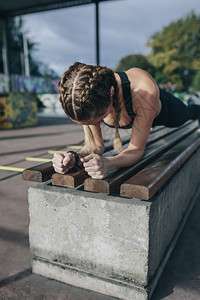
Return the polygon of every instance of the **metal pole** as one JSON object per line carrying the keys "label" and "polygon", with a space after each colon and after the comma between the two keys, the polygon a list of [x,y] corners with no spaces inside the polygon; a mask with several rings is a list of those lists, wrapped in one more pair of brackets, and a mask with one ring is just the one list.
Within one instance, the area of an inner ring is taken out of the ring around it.
{"label": "metal pole", "polygon": [[24,75],[25,75],[25,64],[24,53],[22,52],[20,52],[21,66],[21,74]]}
{"label": "metal pole", "polygon": [[22,36],[23,40],[23,44],[24,60],[24,64],[25,76],[30,76],[29,60],[29,58],[28,53],[29,55],[28,48],[28,41],[25,34],[24,24],[24,20],[22,16],[21,15],[22,28],[23,34]]}
{"label": "metal pole", "polygon": [[24,57],[24,62],[25,72],[25,76],[30,76],[29,62],[28,51],[28,44],[26,36],[25,38],[25,34],[23,31],[23,41]]}
{"label": "metal pole", "polygon": [[9,71],[8,56],[8,52],[7,35],[7,19],[3,19],[2,22],[2,37],[3,43],[2,52],[3,68],[4,74],[7,76],[9,76]]}
{"label": "metal pole", "polygon": [[96,19],[96,64],[99,65],[100,63],[100,49],[99,34],[99,1],[97,0],[95,2]]}

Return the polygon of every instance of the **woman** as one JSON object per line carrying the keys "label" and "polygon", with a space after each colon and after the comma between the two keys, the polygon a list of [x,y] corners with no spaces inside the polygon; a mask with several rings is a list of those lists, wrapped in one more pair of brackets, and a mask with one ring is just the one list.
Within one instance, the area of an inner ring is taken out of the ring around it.
{"label": "woman", "polygon": [[[170,127],[176,127],[181,125],[190,119],[197,119],[200,115],[200,107],[196,105],[187,106],[171,94],[159,89],[152,77],[142,69],[136,68],[131,68],[125,72],[115,73],[110,69],[105,67],[88,65],[80,63],[74,63],[63,75],[59,83],[60,97],[60,101],[65,112],[74,122],[83,125],[85,136],[85,144],[78,154],[72,151],[64,154],[55,154],[52,161],[55,171],[62,174],[66,173],[72,168],[82,162],[86,171],[92,178],[101,179],[105,177],[112,170],[133,165],[142,158],[149,135],[150,130],[152,126],[163,125]],[[109,126],[115,127],[116,132],[114,142],[114,148],[118,151],[118,155],[111,157],[102,157],[104,150],[104,145],[99,122],[103,120]],[[121,152],[121,143],[118,128],[132,128],[130,141],[127,149]]]}

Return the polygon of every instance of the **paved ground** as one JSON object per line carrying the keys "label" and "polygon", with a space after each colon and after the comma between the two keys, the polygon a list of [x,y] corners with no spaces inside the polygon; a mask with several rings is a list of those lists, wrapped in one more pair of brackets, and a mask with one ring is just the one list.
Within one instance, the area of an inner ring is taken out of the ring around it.
{"label": "paved ground", "polygon": [[[21,180],[21,173],[10,171],[4,171],[0,170],[0,300],[9,299],[25,300],[30,299],[41,300],[45,299],[74,300],[110,300],[115,298],[63,284],[31,273],[31,257],[29,252],[28,231],[29,220],[27,199],[28,189],[32,183]],[[0,131],[0,165],[5,165],[15,167],[26,168],[39,163],[26,161],[24,157],[37,157],[50,158],[53,156],[48,154],[48,150],[64,149],[69,144],[77,145],[83,142],[82,130],[78,125],[72,124],[65,119],[40,119],[40,126],[34,128],[13,130]],[[200,200],[195,206],[173,253],[165,269],[154,294],[151,300],[158,300],[162,299],[173,300],[200,300]],[[107,140],[114,134],[106,128],[104,131]]]}

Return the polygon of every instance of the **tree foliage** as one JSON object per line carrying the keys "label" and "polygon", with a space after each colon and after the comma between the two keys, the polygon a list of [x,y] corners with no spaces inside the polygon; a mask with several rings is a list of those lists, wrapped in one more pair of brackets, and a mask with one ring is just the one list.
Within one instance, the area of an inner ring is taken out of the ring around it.
{"label": "tree foliage", "polygon": [[[7,38],[8,52],[9,74],[23,74],[24,70],[23,69],[23,27],[22,20],[20,17],[8,19],[7,26]],[[30,70],[30,74],[34,76],[44,76],[42,75],[53,77],[57,76],[54,72],[41,63],[34,59],[34,52],[36,51],[38,44],[28,39],[29,65]],[[3,26],[1,21],[0,24],[0,48],[2,48],[3,44],[2,34]],[[3,72],[3,64],[2,57],[0,54],[0,72]],[[45,70],[45,74],[43,74],[43,70]]]}
{"label": "tree foliage", "polygon": [[193,79],[192,84],[191,86],[193,91],[200,91],[200,69],[195,75]]}
{"label": "tree foliage", "polygon": [[149,57],[150,62],[154,65],[157,71],[157,76],[159,79],[159,74],[162,74],[162,78],[161,81],[170,81],[177,86],[178,90],[187,90],[191,84],[193,78],[198,69],[200,71],[200,16],[197,16],[194,12],[190,12],[186,17],[182,18],[175,22],[170,23],[168,26],[164,27],[162,31],[159,31],[152,35],[146,44],[152,49],[151,53]]}
{"label": "tree foliage", "polygon": [[133,55],[129,55],[121,59],[115,71],[117,72],[124,71],[128,69],[133,67],[137,67],[145,70],[151,74],[153,77],[154,75],[155,69],[153,65],[150,63],[146,57],[140,54],[131,54]]}

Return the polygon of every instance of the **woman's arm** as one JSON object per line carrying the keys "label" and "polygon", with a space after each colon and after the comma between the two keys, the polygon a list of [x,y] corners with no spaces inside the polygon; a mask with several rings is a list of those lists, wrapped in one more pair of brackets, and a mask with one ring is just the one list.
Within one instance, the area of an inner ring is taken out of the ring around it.
{"label": "woman's arm", "polygon": [[[136,116],[134,122],[132,129],[131,138],[128,148],[123,151],[116,156],[108,157],[102,157],[97,154],[91,154],[81,159],[85,168],[86,172],[93,178],[98,179],[103,179],[110,171],[124,167],[132,166],[136,163],[142,158],[149,135],[150,130],[152,122],[152,120],[147,122],[140,116]],[[140,125],[141,130],[139,129],[138,125]],[[137,122],[137,127],[136,125]]]}
{"label": "woman's arm", "polygon": [[135,93],[134,98],[135,107],[134,111],[136,114],[133,124],[130,142],[128,148],[117,155],[112,157],[102,158],[97,155],[92,154],[86,157],[82,161],[84,166],[89,175],[97,179],[101,179],[105,177],[109,171],[124,167],[132,166],[136,163],[142,158],[148,139],[153,120],[158,112],[157,108],[157,104],[159,101],[159,93],[156,87],[154,93],[150,93],[143,90],[139,90]]}
{"label": "woman's arm", "polygon": [[148,119],[149,120],[144,119],[144,116],[138,115],[136,115],[133,125],[131,133],[131,137],[128,148],[123,151],[116,156],[110,157],[108,159],[108,166],[110,170],[112,170],[133,165],[139,161],[142,157],[143,156],[148,139],[151,127],[153,120],[151,116],[149,114]]}
{"label": "woman's arm", "polygon": [[134,111],[136,115],[134,120],[132,129],[130,142],[128,148],[123,151],[115,157],[109,157],[109,163],[112,164],[111,169],[129,166],[134,164],[139,161],[142,157],[147,143],[151,127],[154,119],[158,113],[159,109],[159,91],[154,83],[153,86],[150,78],[148,89],[144,89],[138,88],[137,92],[133,92],[134,96],[133,100],[134,106]]}
{"label": "woman's arm", "polygon": [[[95,124],[97,125],[89,125],[90,128],[95,140],[95,144],[91,143],[90,145],[86,130],[84,127],[84,131],[86,139],[85,138],[86,143],[85,144],[78,153],[80,159],[80,163],[82,163],[81,158],[82,158],[91,153],[93,153],[97,154],[101,156],[103,154],[104,150],[104,144],[101,131],[100,124]],[[56,172],[62,174],[66,174],[69,170],[73,168],[75,164],[75,157],[73,153],[56,153],[53,158],[52,160],[53,166]]]}
{"label": "woman's arm", "polygon": [[[91,153],[95,153],[101,155],[104,153],[104,143],[100,126],[99,122],[98,124],[92,125],[83,125],[84,132],[85,138],[85,143],[84,145],[78,153],[81,156],[79,157],[83,157]],[[87,127],[89,127],[89,131],[90,129],[94,140],[91,140],[93,139],[89,137],[90,134]]]}

